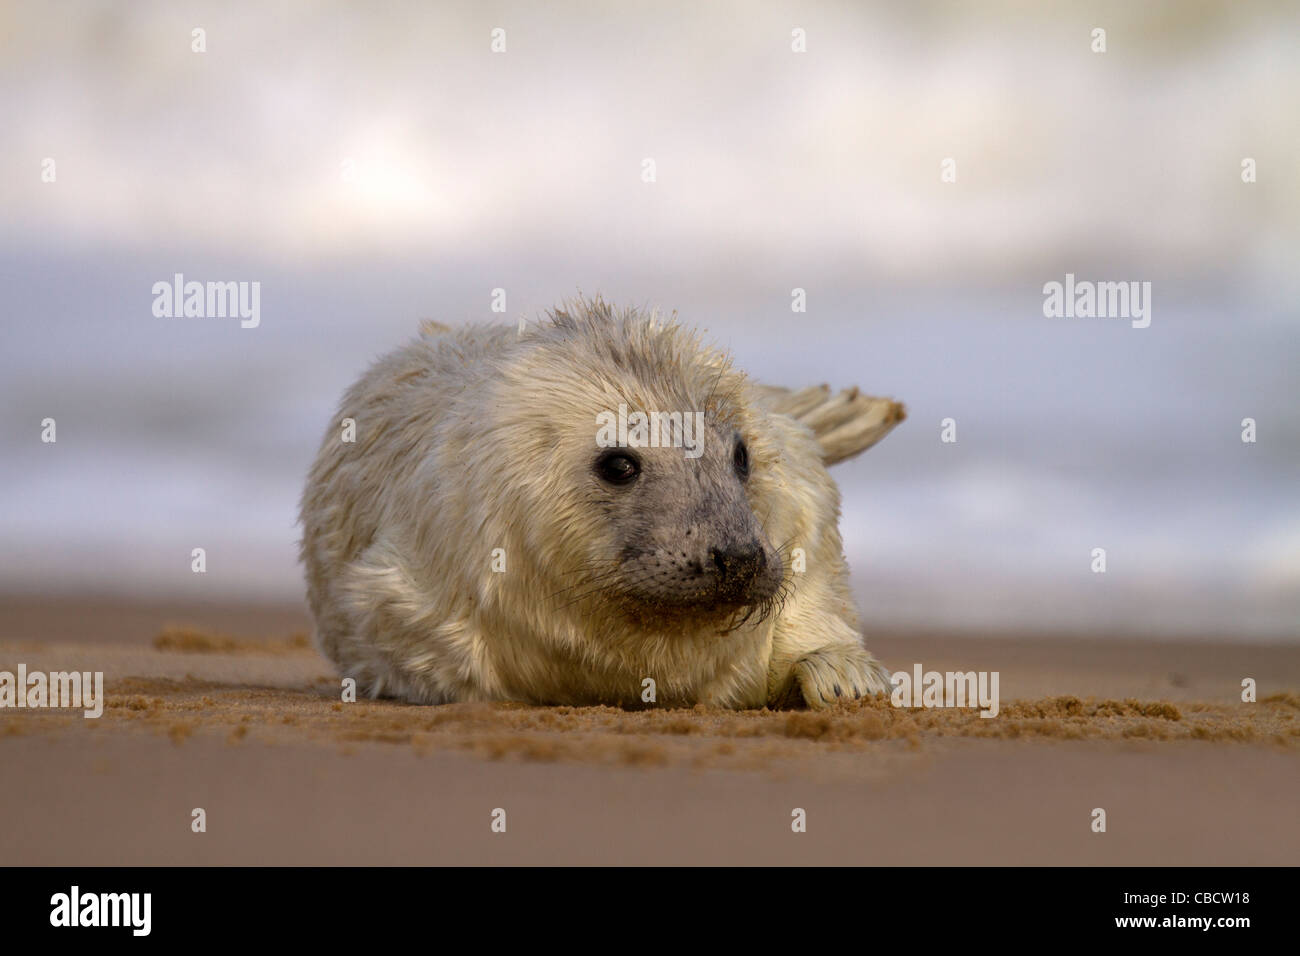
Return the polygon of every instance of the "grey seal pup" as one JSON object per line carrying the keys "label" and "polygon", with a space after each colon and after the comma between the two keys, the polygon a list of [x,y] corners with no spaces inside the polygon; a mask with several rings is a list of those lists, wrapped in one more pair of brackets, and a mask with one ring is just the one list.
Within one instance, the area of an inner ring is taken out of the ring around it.
{"label": "grey seal pup", "polygon": [[824,386],[797,391],[754,384],[719,351],[673,320],[595,300],[572,302],[525,328],[424,324],[417,339],[380,359],[346,392],[309,474],[301,505],[301,552],[318,647],[363,693],[428,704],[475,701],[628,706],[814,707],[889,690],[889,673],[863,646],[838,530],[839,492],[826,467],[867,449],[904,418],[902,405],[850,390],[834,394]]}

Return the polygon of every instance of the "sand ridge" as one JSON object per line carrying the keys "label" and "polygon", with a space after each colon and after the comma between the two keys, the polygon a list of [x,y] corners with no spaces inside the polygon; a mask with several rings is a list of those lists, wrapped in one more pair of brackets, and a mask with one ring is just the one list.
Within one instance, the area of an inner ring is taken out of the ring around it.
{"label": "sand ridge", "polygon": [[[983,718],[977,708],[897,708],[884,697],[842,703],[829,711],[732,711],[705,707],[627,711],[609,707],[536,707],[513,703],[418,706],[387,700],[340,701],[339,679],[325,673],[304,635],[260,642],[169,625],[153,639],[154,656],[165,662],[181,659],[196,666],[179,677],[157,672],[106,677],[104,717],[89,722],[66,711],[11,711],[0,724],[0,735],[126,732],[166,736],[179,745],[194,734],[220,735],[232,746],[251,740],[269,744],[325,746],[352,753],[359,746],[402,746],[417,752],[461,751],[489,759],[760,770],[831,754],[924,750],[950,738],[989,738],[1043,741],[1192,741],[1264,744],[1287,749],[1300,747],[1300,696],[1285,691],[1252,703],[1095,698],[1064,695],[1005,701],[997,718]],[[254,660],[268,656],[284,658],[294,666],[274,683],[220,679],[207,662]]]}
{"label": "sand ridge", "polygon": [[[998,864],[1291,864],[1300,848],[1293,796],[1300,786],[1300,647],[1217,641],[1160,642],[1142,638],[874,633],[871,640],[891,668],[1000,671],[1000,713],[985,719],[975,709],[896,709],[879,699],[821,712],[617,709],[471,704],[421,708],[391,701],[342,702],[340,679],[303,638],[309,624],[301,610],[260,606],[104,603],[86,600],[0,602],[0,668],[103,672],[106,711],[96,720],[71,710],[0,710],[0,759],[18,785],[0,789],[3,859],[37,865],[565,863]],[[509,836],[489,831],[489,813],[509,807]],[[1090,828],[1094,807],[1106,808],[1113,833],[1097,834]],[[191,832],[192,807],[207,810],[210,833]],[[791,834],[792,807],[808,810],[808,832]],[[1239,701],[1246,677],[1258,681],[1260,704]]]}

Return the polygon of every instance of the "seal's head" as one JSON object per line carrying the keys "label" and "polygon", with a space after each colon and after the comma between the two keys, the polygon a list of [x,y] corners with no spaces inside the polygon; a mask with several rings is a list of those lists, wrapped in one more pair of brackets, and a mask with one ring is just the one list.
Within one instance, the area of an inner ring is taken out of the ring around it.
{"label": "seal's head", "polygon": [[495,370],[492,433],[510,440],[489,442],[477,467],[501,469],[493,487],[511,502],[484,502],[484,522],[492,522],[492,512],[526,518],[498,534],[511,537],[525,573],[499,576],[492,586],[528,589],[552,608],[590,619],[614,614],[641,631],[681,631],[684,623],[721,631],[764,617],[779,604],[787,576],[779,539],[767,520],[778,504],[780,448],[767,426],[767,417],[747,395],[749,384],[725,357],[673,322],[632,312],[617,314],[597,299],[552,313],[549,321],[526,331],[505,367]]}
{"label": "seal's head", "polygon": [[[781,558],[767,536],[745,491],[752,467],[746,435],[730,421],[710,420],[710,413],[685,407],[680,412],[655,410],[645,413],[647,421],[659,425],[659,435],[679,422],[691,445],[642,442],[635,411],[627,441],[598,449],[591,464],[596,481],[588,493],[599,503],[602,527],[597,551],[616,556],[608,572],[604,593],[634,615],[649,618],[687,614],[697,618],[766,609],[778,593],[783,578]],[[606,412],[606,428],[618,429],[624,416]]]}
{"label": "seal's head", "polygon": [[750,476],[749,447],[741,433],[706,425],[706,451],[695,460],[661,447],[616,447],[598,454],[593,463],[606,518],[607,546],[620,546],[607,591],[629,607],[653,615],[679,613],[728,613],[741,607],[762,607],[780,590],[781,560],[754,512],[744,487]]}

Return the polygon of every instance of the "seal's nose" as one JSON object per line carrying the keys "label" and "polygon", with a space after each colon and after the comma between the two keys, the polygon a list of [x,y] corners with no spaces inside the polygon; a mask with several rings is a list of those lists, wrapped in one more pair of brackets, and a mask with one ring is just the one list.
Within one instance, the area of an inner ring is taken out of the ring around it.
{"label": "seal's nose", "polygon": [[765,567],[766,560],[763,548],[758,541],[753,540],[740,544],[735,544],[722,548],[715,547],[711,549],[710,554],[721,585],[726,588],[743,588],[749,585]]}

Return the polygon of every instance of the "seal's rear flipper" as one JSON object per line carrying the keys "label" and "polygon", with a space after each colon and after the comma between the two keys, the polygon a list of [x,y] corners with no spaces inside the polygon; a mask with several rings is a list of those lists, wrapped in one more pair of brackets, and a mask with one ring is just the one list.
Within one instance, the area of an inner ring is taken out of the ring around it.
{"label": "seal's rear flipper", "polygon": [[864,395],[855,387],[833,394],[825,384],[796,391],[774,386],[757,386],[760,397],[771,411],[787,415],[808,426],[814,433],[822,449],[824,463],[829,466],[856,456],[878,442],[906,417],[905,407],[894,400]]}

